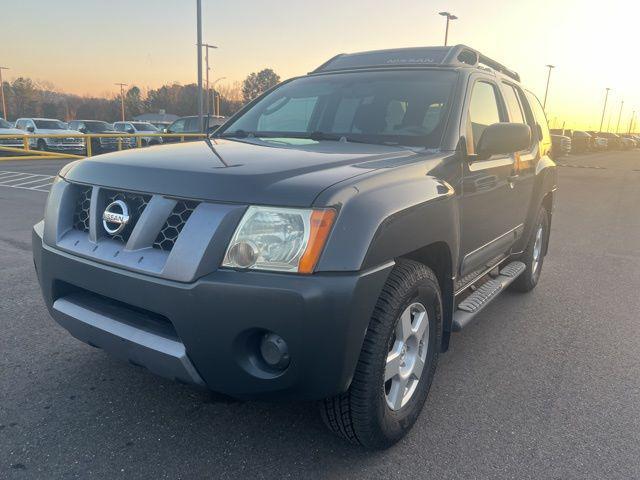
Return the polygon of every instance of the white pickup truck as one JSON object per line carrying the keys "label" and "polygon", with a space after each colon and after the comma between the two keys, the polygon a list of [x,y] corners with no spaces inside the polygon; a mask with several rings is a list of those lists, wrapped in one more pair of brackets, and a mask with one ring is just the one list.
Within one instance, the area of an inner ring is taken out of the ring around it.
{"label": "white pickup truck", "polygon": [[58,135],[75,135],[72,137],[36,138],[30,139],[30,147],[48,151],[65,152],[80,154],[85,153],[85,140],[81,136],[81,132],[68,129],[65,123],[57,119],[35,118],[21,118],[16,121],[16,128],[20,130],[25,131],[34,136],[51,134]]}

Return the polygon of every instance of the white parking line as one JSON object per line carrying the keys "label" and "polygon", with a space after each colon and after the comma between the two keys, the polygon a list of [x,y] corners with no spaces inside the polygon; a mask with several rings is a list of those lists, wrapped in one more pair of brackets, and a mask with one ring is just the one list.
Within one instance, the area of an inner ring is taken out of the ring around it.
{"label": "white parking line", "polygon": [[48,193],[50,188],[56,176],[49,175],[26,173],[22,172],[0,171],[0,187],[6,187],[26,190],[39,191]]}

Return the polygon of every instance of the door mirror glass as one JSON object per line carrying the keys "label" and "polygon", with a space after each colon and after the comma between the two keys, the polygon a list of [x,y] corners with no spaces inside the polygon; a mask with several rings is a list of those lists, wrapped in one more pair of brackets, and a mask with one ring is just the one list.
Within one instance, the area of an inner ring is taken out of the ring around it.
{"label": "door mirror glass", "polygon": [[531,130],[529,126],[521,123],[494,123],[486,128],[483,132],[478,142],[477,151],[477,156],[478,160],[484,160],[490,158],[492,155],[509,154],[527,149],[530,145],[531,141]]}

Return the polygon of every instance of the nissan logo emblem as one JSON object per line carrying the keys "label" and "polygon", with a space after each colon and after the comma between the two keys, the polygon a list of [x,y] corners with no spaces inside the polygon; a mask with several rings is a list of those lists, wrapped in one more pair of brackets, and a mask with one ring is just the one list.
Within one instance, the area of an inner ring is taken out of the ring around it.
{"label": "nissan logo emblem", "polygon": [[102,216],[103,222],[103,226],[106,232],[111,235],[116,235],[120,233],[124,230],[130,219],[128,207],[124,201],[116,200],[106,207]]}

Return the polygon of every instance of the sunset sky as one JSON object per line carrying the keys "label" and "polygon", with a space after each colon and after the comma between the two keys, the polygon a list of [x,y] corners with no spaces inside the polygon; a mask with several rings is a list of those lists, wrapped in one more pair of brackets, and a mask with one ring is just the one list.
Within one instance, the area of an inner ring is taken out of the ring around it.
{"label": "sunset sky", "polygon": [[[203,40],[221,47],[210,54],[213,70],[210,78],[227,77],[228,81],[241,80],[250,72],[271,66],[283,79],[305,73],[337,53],[384,48],[443,44],[444,19],[436,13],[445,9],[461,17],[451,24],[449,43],[466,43],[519,72],[524,83],[543,99],[548,62],[558,66],[553,72],[547,108],[552,126],[561,126],[598,129],[605,87],[612,87],[605,128],[611,113],[611,128],[615,131],[621,99],[625,100],[621,123],[626,131],[632,110],[640,110],[640,57],[635,42],[640,24],[640,2],[633,0],[612,0],[599,3],[574,0],[500,0],[488,1],[454,0],[443,1],[411,0],[380,1],[368,0],[324,0],[317,2],[295,0],[203,0]],[[171,82],[190,83],[196,81],[196,0],[43,0],[17,1],[3,0],[0,10],[3,21],[0,30],[0,65],[12,68],[4,73],[5,79],[26,76],[52,83],[57,90],[85,95],[115,94],[117,87],[112,84],[119,81],[150,89]]]}

